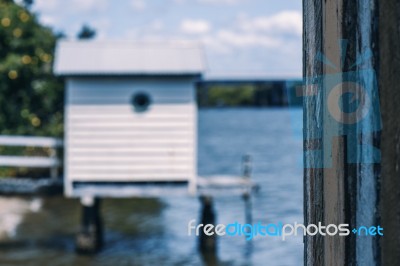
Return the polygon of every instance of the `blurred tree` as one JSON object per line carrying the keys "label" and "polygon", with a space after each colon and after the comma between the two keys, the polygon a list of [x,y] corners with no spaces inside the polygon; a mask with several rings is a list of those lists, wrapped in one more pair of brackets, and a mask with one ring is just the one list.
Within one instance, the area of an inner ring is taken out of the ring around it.
{"label": "blurred tree", "polygon": [[53,54],[57,38],[50,28],[40,25],[36,16],[25,7],[8,0],[0,0],[0,134],[39,135],[63,136],[63,84],[61,80],[53,76],[52,71]]}
{"label": "blurred tree", "polygon": [[249,106],[253,105],[253,95],[256,88],[252,85],[216,85],[208,87],[208,106]]}
{"label": "blurred tree", "polygon": [[95,29],[94,29],[89,26],[85,24],[84,24],[81,29],[77,35],[77,38],[80,39],[91,39],[95,37],[96,33]]}

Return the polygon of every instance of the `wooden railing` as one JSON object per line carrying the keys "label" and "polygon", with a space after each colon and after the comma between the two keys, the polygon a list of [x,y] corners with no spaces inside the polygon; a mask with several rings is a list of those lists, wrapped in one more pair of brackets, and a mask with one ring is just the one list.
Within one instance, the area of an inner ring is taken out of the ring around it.
{"label": "wooden railing", "polygon": [[54,179],[58,177],[58,170],[61,164],[61,162],[57,156],[57,149],[63,145],[63,141],[57,138],[43,137],[21,136],[6,136],[2,135],[4,136],[0,136],[0,146],[25,147],[33,147],[50,148],[50,154],[48,157],[42,156],[18,156],[0,155],[0,166],[7,167],[15,167],[38,168],[46,168],[50,169],[50,177]]}

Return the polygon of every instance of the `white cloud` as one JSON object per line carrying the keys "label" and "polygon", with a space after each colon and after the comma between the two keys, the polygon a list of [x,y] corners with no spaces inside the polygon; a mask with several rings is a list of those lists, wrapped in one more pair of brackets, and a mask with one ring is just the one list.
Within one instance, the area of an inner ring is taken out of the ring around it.
{"label": "white cloud", "polygon": [[246,49],[266,49],[263,51],[273,51],[277,49],[281,51],[289,51],[293,50],[293,46],[297,47],[298,43],[301,43],[302,23],[302,17],[300,12],[292,11],[283,11],[270,16],[256,17],[250,18],[245,15],[242,15],[228,27],[214,28],[207,20],[197,19],[186,19],[180,22],[180,31],[175,34],[164,36],[156,35],[162,30],[164,25],[158,20],[153,21],[146,29],[142,29],[131,32],[128,35],[137,39],[145,40],[160,39],[158,40],[175,39],[189,39],[201,41],[207,48],[218,54],[224,54],[233,53],[240,49],[243,51]]}
{"label": "white cloud", "polygon": [[294,58],[301,54],[301,45],[302,22],[302,17],[300,12],[292,11],[283,11],[270,16],[254,17],[249,17],[245,15],[239,15],[238,19],[233,21],[231,25],[219,28],[212,25],[207,20],[197,19],[186,19],[180,22],[180,31],[173,34],[162,35],[163,25],[160,20],[155,20],[146,27],[130,31],[127,36],[139,40],[151,40],[166,41],[172,39],[188,39],[200,41],[205,45],[206,49],[212,53],[226,56],[235,54],[246,53],[246,50],[258,51],[257,54],[286,54],[292,58]]}
{"label": "white cloud", "polygon": [[[291,50],[293,46],[297,47],[298,43],[301,43],[302,27],[302,16],[300,12],[294,11],[284,11],[268,16],[250,18],[245,15],[240,15],[238,20],[229,27],[220,29],[201,36],[201,41],[210,49],[218,53],[230,53],[234,52],[234,49],[256,49],[254,48],[268,49]],[[290,47],[290,49],[285,48]]]}
{"label": "white cloud", "polygon": [[40,22],[44,24],[45,25],[52,26],[56,25],[58,21],[57,20],[54,16],[48,15],[41,15],[43,16],[39,16],[39,18]]}
{"label": "white cloud", "polygon": [[109,1],[105,0],[74,0],[70,1],[66,5],[65,1],[59,0],[35,0],[33,8],[41,13],[51,12],[55,12],[59,13],[60,9],[74,12],[85,11],[102,10],[102,11],[107,9]]}
{"label": "white cloud", "polygon": [[160,31],[164,28],[164,24],[161,20],[155,19],[157,20],[152,21],[150,25],[150,29],[154,31]]}
{"label": "white cloud", "polygon": [[222,30],[217,33],[216,38],[221,42],[228,45],[240,48],[247,47],[258,46],[270,48],[274,47],[278,47],[281,43],[281,41],[275,38],[269,37],[270,36],[255,33],[243,32],[239,32],[227,30]]}
{"label": "white cloud", "polygon": [[272,16],[257,17],[255,18],[249,19],[245,17],[241,18],[239,23],[242,30],[247,31],[261,31],[267,33],[280,35],[285,34],[291,34],[301,36],[302,34],[302,14],[297,11],[284,11],[279,13]]}
{"label": "white cloud", "polygon": [[204,34],[209,32],[211,28],[211,26],[208,21],[202,20],[196,20],[186,19],[181,22],[180,28],[183,33],[192,34]]}
{"label": "white cloud", "polygon": [[223,29],[213,34],[207,34],[201,37],[199,40],[206,45],[207,49],[211,50],[218,54],[231,54],[237,49],[253,49],[260,48],[265,49],[276,48],[280,48],[283,44],[281,40],[264,35],[255,33],[241,32],[233,30],[227,29]]}
{"label": "white cloud", "polygon": [[174,3],[179,4],[193,4],[193,2],[195,2],[206,5],[232,5],[242,3],[247,1],[249,0],[173,0]]}
{"label": "white cloud", "polygon": [[131,2],[130,3],[132,8],[136,11],[141,11],[147,8],[145,7],[147,6],[145,1],[143,0],[131,0]]}
{"label": "white cloud", "polygon": [[34,6],[35,10],[45,11],[54,11],[58,8],[60,3],[62,3],[58,0],[38,0],[34,1]]}
{"label": "white cloud", "polygon": [[[72,0],[72,1],[69,6],[72,10],[81,11],[86,11],[101,10],[105,10],[108,6],[108,1],[106,0]],[[65,5],[65,3],[63,0],[63,5]]]}
{"label": "white cloud", "polygon": [[122,36],[123,39],[135,40],[140,41],[154,40],[159,41],[166,40],[166,36],[162,33],[165,27],[165,25],[163,21],[159,19],[156,19],[141,27],[135,27],[124,30],[124,32]]}
{"label": "white cloud", "polygon": [[227,4],[229,5],[234,4],[245,1],[243,0],[196,0],[200,3],[211,4]]}
{"label": "white cloud", "polygon": [[35,8],[42,11],[51,11],[56,9],[60,3],[60,1],[58,0],[36,0],[34,3]]}

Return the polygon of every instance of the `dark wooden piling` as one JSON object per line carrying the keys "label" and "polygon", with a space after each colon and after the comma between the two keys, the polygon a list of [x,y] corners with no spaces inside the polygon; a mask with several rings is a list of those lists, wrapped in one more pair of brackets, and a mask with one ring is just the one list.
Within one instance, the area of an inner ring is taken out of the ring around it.
{"label": "dark wooden piling", "polygon": [[102,247],[103,243],[103,227],[100,209],[100,198],[94,198],[93,202],[87,203],[82,204],[82,214],[81,227],[80,231],[77,236],[76,241],[76,248],[77,252],[87,254],[94,253],[98,251]]}
{"label": "dark wooden piling", "polygon": [[[202,207],[201,212],[201,222],[204,226],[208,224],[212,224],[215,225],[216,217],[214,210],[213,204],[213,200],[211,196],[201,196],[200,199]],[[216,254],[216,240],[217,238],[215,232],[214,234],[209,236],[204,233],[204,230],[200,230],[199,241],[199,249],[201,253],[214,254]]]}
{"label": "dark wooden piling", "polygon": [[[243,197],[243,198],[245,205],[245,220],[247,224],[251,224],[252,222],[252,205],[251,200],[252,188],[249,188],[248,190],[244,192]],[[252,166],[252,159],[250,155],[247,154],[243,156],[242,161],[242,174],[244,178],[249,179],[251,178]]]}

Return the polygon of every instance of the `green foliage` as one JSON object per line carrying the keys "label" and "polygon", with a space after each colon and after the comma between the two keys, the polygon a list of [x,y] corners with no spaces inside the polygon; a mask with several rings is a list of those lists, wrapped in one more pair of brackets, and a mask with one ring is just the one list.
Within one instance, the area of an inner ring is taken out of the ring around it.
{"label": "green foliage", "polygon": [[255,88],[251,85],[241,85],[237,86],[227,85],[219,85],[215,86],[211,86],[208,90],[208,104],[212,106],[248,106],[252,105],[253,101],[253,96]]}
{"label": "green foliage", "polygon": [[52,30],[39,24],[37,16],[25,8],[10,1],[0,0],[0,134],[47,136],[63,136],[63,82],[52,75],[52,64],[56,38]]}
{"label": "green foliage", "polygon": [[[25,7],[19,5],[10,0],[0,0],[0,135],[15,135],[54,136],[61,137],[63,133],[63,82],[52,74],[52,65],[55,46],[57,37],[50,28],[40,25],[36,16],[27,9],[30,1],[25,1]],[[15,155],[45,155],[47,151],[41,148],[34,148],[0,147],[0,154]],[[0,176],[7,176],[26,175],[28,169],[0,168]],[[35,176],[35,172],[43,176],[43,172],[39,170],[29,170],[29,176]]]}

